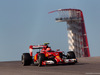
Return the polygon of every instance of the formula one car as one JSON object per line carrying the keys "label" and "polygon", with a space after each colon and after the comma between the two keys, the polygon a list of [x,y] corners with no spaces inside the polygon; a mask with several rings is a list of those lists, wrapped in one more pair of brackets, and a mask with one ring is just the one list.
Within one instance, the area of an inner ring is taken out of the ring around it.
{"label": "formula one car", "polygon": [[[73,51],[71,51],[67,52],[67,55],[65,55],[63,51],[59,51],[59,49],[58,49],[55,51],[51,49],[52,48],[47,45],[50,43],[46,43],[43,45],[32,45],[29,47],[30,53],[23,53],[22,58],[22,62],[23,66],[30,65],[30,64],[34,64],[40,66],[44,65],[48,65],[55,64],[53,65],[60,64],[66,64],[70,63],[73,64],[77,63],[77,60]],[[36,56],[33,56],[33,52],[32,51],[36,49],[37,49],[41,50],[40,49],[42,50],[38,52],[34,55]]]}

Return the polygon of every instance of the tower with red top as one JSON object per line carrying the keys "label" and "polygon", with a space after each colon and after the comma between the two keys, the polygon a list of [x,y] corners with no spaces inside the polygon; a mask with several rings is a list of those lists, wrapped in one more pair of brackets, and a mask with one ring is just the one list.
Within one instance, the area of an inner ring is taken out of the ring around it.
{"label": "tower with red top", "polygon": [[49,13],[58,12],[58,16],[55,20],[57,21],[55,22],[67,22],[68,39],[69,49],[71,51],[73,51],[75,52],[76,57],[90,57],[90,54],[88,42],[86,30],[84,20],[83,14],[81,10],[77,9],[60,9],[58,10],[57,10],[49,12]]}

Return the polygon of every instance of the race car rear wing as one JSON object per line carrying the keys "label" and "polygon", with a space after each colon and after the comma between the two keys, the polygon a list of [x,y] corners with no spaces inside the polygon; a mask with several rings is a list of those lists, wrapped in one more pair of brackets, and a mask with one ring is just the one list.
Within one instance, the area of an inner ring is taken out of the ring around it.
{"label": "race car rear wing", "polygon": [[33,49],[44,49],[42,48],[46,49],[47,48],[49,43],[44,43],[44,45],[31,45],[29,46],[30,56],[32,56],[33,52],[32,54]]}
{"label": "race car rear wing", "polygon": [[45,45],[30,45],[29,47],[30,55],[31,57],[33,53],[33,49],[42,49],[48,47]]}
{"label": "race car rear wing", "polygon": [[29,46],[29,49],[42,49],[46,47],[45,45],[33,45]]}

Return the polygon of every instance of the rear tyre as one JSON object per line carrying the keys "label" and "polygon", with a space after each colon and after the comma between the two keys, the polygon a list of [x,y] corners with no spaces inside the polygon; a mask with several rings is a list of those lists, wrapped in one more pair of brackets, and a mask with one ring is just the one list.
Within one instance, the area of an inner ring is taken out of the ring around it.
{"label": "rear tyre", "polygon": [[22,62],[23,66],[26,66],[31,64],[32,58],[29,53],[23,53],[22,58]]}
{"label": "rear tyre", "polygon": [[46,60],[45,59],[45,55],[43,54],[39,54],[38,57],[38,65],[39,67],[42,66],[42,61]]}
{"label": "rear tyre", "polygon": [[69,51],[68,53],[67,51],[67,59],[76,59],[75,53],[73,51]]}

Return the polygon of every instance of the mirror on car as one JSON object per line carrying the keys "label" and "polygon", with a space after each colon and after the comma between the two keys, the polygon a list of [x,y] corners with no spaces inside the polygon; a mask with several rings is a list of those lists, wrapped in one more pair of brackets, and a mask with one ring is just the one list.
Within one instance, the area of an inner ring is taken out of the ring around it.
{"label": "mirror on car", "polygon": [[60,49],[56,49],[56,51],[60,51]]}

